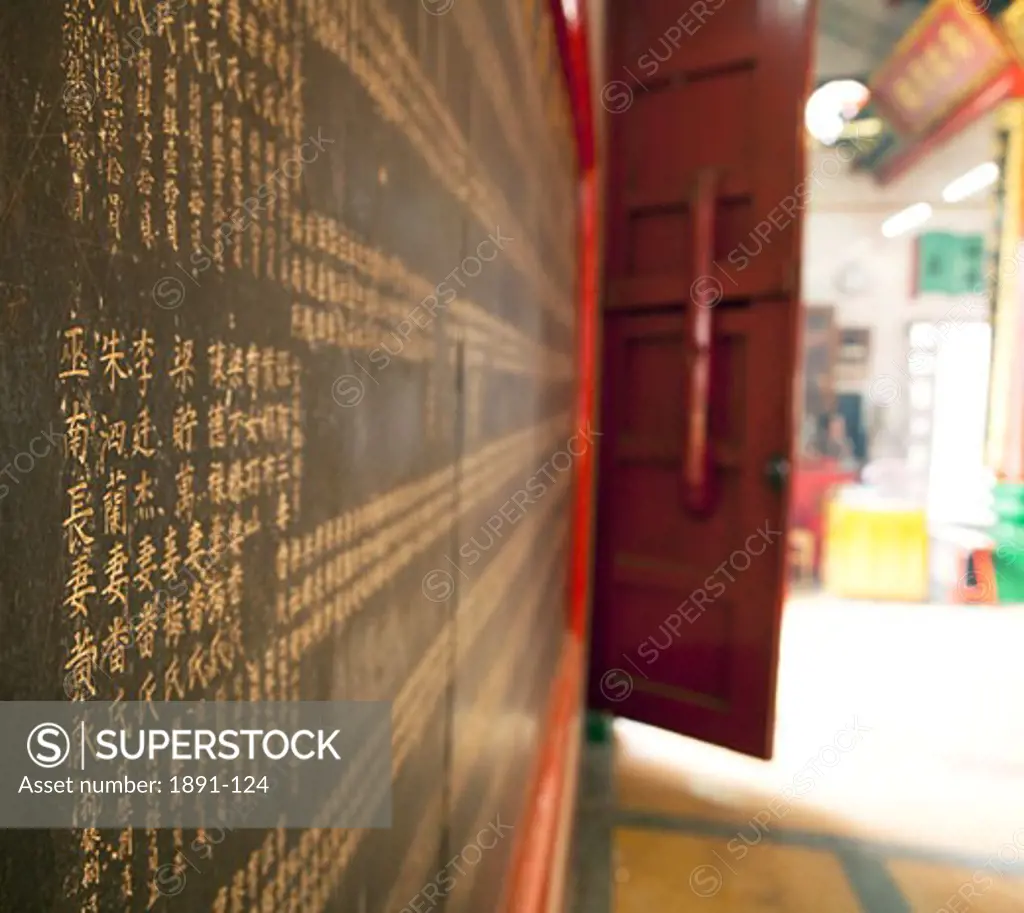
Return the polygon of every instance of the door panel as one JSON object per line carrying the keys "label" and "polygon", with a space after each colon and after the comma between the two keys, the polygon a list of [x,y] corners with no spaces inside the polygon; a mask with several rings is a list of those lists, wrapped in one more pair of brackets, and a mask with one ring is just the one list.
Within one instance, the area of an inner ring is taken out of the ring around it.
{"label": "door panel", "polygon": [[[623,715],[762,756],[769,757],[785,559],[785,485],[766,476],[766,469],[791,456],[797,308],[803,137],[802,114],[808,83],[811,18],[809,6],[790,0],[714,0],[688,6],[666,0],[635,0],[610,5],[609,77],[631,85],[632,105],[609,118],[607,294],[603,314],[602,437],[591,703]],[[702,499],[691,498],[695,466],[707,466],[711,481]],[[684,18],[700,7],[706,14],[701,28]]]}

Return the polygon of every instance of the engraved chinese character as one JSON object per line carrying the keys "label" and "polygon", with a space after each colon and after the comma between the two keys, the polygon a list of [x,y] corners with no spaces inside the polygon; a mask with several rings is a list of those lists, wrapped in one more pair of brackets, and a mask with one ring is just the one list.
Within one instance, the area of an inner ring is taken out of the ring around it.
{"label": "engraved chinese character", "polygon": [[120,615],[115,615],[112,620],[107,635],[103,642],[103,658],[108,663],[108,667],[111,674],[123,673],[125,669],[126,652],[132,641],[132,637],[128,622]]}
{"label": "engraved chinese character", "polygon": [[193,387],[195,378],[194,351],[194,344],[192,340],[183,340],[176,335],[174,349],[174,361],[170,373],[171,378],[176,390],[182,394],[186,393]]}
{"label": "engraved chinese character", "polygon": [[176,407],[172,420],[172,437],[174,448],[187,454],[194,452],[194,432],[198,422],[198,417],[194,406],[189,402]]}
{"label": "engraved chinese character", "polygon": [[146,470],[142,470],[139,480],[133,488],[133,505],[139,518],[143,520],[152,520],[155,516],[155,500],[154,481]]}
{"label": "engraved chinese character", "polygon": [[174,527],[170,527],[165,531],[164,542],[164,555],[161,565],[161,571],[165,582],[169,584],[177,578],[182,561],[177,542],[177,531]]}
{"label": "engraved chinese character", "polygon": [[192,633],[199,633],[203,628],[206,611],[206,592],[202,584],[198,581],[194,581],[190,594],[187,610],[188,629]]}
{"label": "engraved chinese character", "polygon": [[127,494],[126,477],[123,471],[119,469],[114,469],[108,478],[103,497],[103,530],[106,535],[118,534],[123,535],[127,533]]}
{"label": "engraved chinese character", "polygon": [[291,367],[290,354],[286,351],[281,350],[277,352],[277,384],[279,388],[286,388],[291,386]]}
{"label": "engraved chinese character", "polygon": [[136,571],[133,578],[133,582],[138,592],[154,592],[153,576],[158,570],[156,562],[157,550],[152,535],[146,534],[138,544],[136,556]]}
{"label": "engraved chinese character", "polygon": [[287,581],[289,574],[289,555],[287,543],[282,539],[278,546],[276,561],[277,576],[279,581],[283,582]]}
{"label": "engraved chinese character", "polygon": [[180,672],[181,674],[179,659],[175,656],[166,670],[164,679],[164,700],[184,699],[185,695],[185,691],[181,683]]}
{"label": "engraved chinese character", "polygon": [[142,408],[133,427],[131,456],[151,457],[156,453],[154,445],[155,428],[153,422],[148,404]]}
{"label": "engraved chinese character", "polygon": [[[131,862],[133,851],[133,830],[129,828],[121,832],[118,849],[119,858],[125,861],[121,872],[121,891],[123,900],[133,897],[133,873]],[[127,796],[123,799],[127,803]]]}
{"label": "engraved chinese character", "polygon": [[74,557],[72,563],[71,574],[65,586],[67,593],[63,605],[69,609],[71,617],[79,616],[88,617],[88,598],[95,595],[97,591],[93,582],[94,572],[90,553],[82,552]]}
{"label": "engraved chinese character", "polygon": [[69,554],[74,555],[89,548],[94,543],[94,537],[86,530],[95,512],[89,503],[89,491],[88,484],[82,480],[67,491],[70,503],[68,515],[63,524],[67,534],[68,550]]}
{"label": "engraved chinese character", "polygon": [[229,605],[234,607],[240,606],[242,601],[243,575],[242,569],[240,564],[235,561],[231,566],[228,572],[227,589],[227,597]]}
{"label": "engraved chinese character", "polygon": [[188,521],[194,513],[196,500],[195,491],[195,469],[191,461],[185,461],[178,467],[175,477],[177,496],[175,511],[175,515],[179,520]]}
{"label": "engraved chinese character", "polygon": [[276,356],[273,348],[267,347],[262,350],[261,355],[261,370],[263,377],[263,388],[265,392],[273,392],[275,388],[275,372]]}
{"label": "engraved chinese character", "polygon": [[226,407],[220,403],[213,403],[208,410],[208,431],[209,445],[211,449],[221,449],[228,446],[227,431],[227,420]]}
{"label": "engraved chinese character", "polygon": [[187,546],[188,555],[184,562],[186,566],[201,579],[205,579],[206,575],[205,567],[203,560],[207,553],[203,543],[204,536],[201,523],[193,520],[189,530]]}
{"label": "engraved chinese character", "polygon": [[182,601],[176,597],[167,601],[165,608],[164,621],[164,631],[165,641],[168,646],[175,649],[185,631],[183,616],[183,608]]}
{"label": "engraved chinese character", "polygon": [[128,597],[129,579],[127,571],[129,563],[129,558],[123,542],[117,540],[111,548],[104,570],[107,580],[107,585],[102,592],[107,598],[110,605],[117,605],[125,610],[128,605]]}
{"label": "engraved chinese character", "polygon": [[244,353],[241,347],[232,345],[231,349],[230,360],[227,373],[229,384],[232,389],[239,389],[243,385],[244,379]]}
{"label": "engraved chinese character", "polygon": [[152,361],[154,354],[154,340],[144,328],[133,341],[132,350],[134,361],[134,372],[139,384],[139,390],[142,397],[146,397],[149,387],[149,382],[153,377],[151,370]]}
{"label": "engraved chinese character", "polygon": [[260,484],[262,479],[261,462],[260,458],[254,458],[247,461],[245,465],[245,478],[244,487],[249,497],[258,497],[260,493]]}
{"label": "engraved chinese character", "polygon": [[226,64],[226,81],[227,87],[233,91],[236,96],[240,101],[244,99],[244,95],[241,84],[241,72],[238,58],[236,55],[232,55],[227,58]]}
{"label": "engraved chinese character", "polygon": [[208,682],[214,680],[221,669],[227,670],[231,668],[229,664],[225,664],[225,657],[230,654],[230,648],[226,648],[225,643],[220,631],[216,631],[212,638],[207,656],[208,661],[203,671]]}
{"label": "engraved chinese character", "polygon": [[73,644],[69,658],[64,667],[71,673],[75,697],[83,696],[87,693],[91,696],[95,696],[96,692],[94,674],[98,658],[98,651],[93,634],[87,627],[75,631]]}
{"label": "engraved chinese character", "polygon": [[105,419],[106,424],[100,431],[100,443],[99,466],[100,473],[105,471],[108,457],[112,454],[123,458],[125,454],[127,437],[127,425],[125,421],[121,420],[110,422]]}
{"label": "engraved chinese character", "polygon": [[247,443],[258,444],[260,440],[260,434],[264,427],[264,418],[262,410],[257,409],[247,415],[244,426],[246,434]]}
{"label": "engraved chinese character", "polygon": [[218,90],[222,92],[224,88],[225,82],[221,64],[222,55],[217,46],[217,41],[208,39],[206,43],[207,45],[207,72],[212,73],[216,82]]}
{"label": "engraved chinese character", "polygon": [[187,666],[188,672],[188,687],[194,690],[197,684],[205,688],[209,681],[207,673],[203,648],[201,644],[197,644],[194,648],[189,658]]}
{"label": "engraved chinese character", "polygon": [[227,484],[227,497],[230,502],[234,504],[240,504],[244,499],[243,471],[242,464],[238,461],[232,461],[228,469]]}
{"label": "engraved chinese character", "polygon": [[150,658],[154,655],[155,637],[158,620],[158,614],[156,606],[153,601],[147,601],[139,615],[135,630],[136,643],[140,656],[144,658]]}
{"label": "engraved chinese character", "polygon": [[211,385],[219,389],[224,389],[227,385],[227,375],[226,371],[227,361],[227,350],[225,345],[219,341],[208,346],[208,354]]}
{"label": "engraved chinese character", "polygon": [[200,41],[196,27],[196,22],[192,19],[186,19],[183,24],[184,36],[184,50],[191,53],[199,71],[203,73],[203,68],[200,49]]}
{"label": "engraved chinese character", "polygon": [[89,440],[89,416],[77,399],[73,403],[71,412],[66,419],[66,437],[69,456],[81,464],[86,465]]}
{"label": "engraved chinese character", "polygon": [[225,616],[227,604],[226,594],[221,573],[218,568],[218,570],[210,582],[208,592],[209,615],[212,622],[219,624]]}
{"label": "engraved chinese character", "polygon": [[128,378],[130,374],[130,369],[126,364],[127,354],[123,347],[124,340],[115,328],[110,334],[104,336],[102,340],[100,360],[103,372],[110,390],[115,392],[118,381]]}
{"label": "engraved chinese character", "polygon": [[260,351],[253,343],[249,348],[246,354],[246,383],[255,394],[259,391],[259,376],[261,361]]}
{"label": "engraved chinese character", "polygon": [[64,331],[64,341],[61,352],[61,371],[58,377],[63,380],[73,377],[88,377],[88,355],[85,347],[84,332],[83,327],[73,327]]}
{"label": "engraved chinese character", "polygon": [[237,447],[242,443],[245,428],[246,416],[244,412],[240,409],[234,409],[228,417],[229,431],[233,445]]}
{"label": "engraved chinese character", "polygon": [[221,505],[226,501],[224,464],[219,461],[215,461],[210,464],[208,483],[208,490],[211,503],[215,505]]}
{"label": "engraved chinese character", "polygon": [[156,691],[156,681],[154,672],[151,669],[147,674],[145,679],[140,687],[139,692],[140,700],[151,704]]}

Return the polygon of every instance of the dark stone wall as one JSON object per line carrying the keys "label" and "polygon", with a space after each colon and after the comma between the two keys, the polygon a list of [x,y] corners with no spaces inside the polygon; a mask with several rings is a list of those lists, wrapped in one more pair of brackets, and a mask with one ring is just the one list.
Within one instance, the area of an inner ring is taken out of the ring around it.
{"label": "dark stone wall", "polygon": [[5,0],[0,7],[0,657],[0,700],[393,700],[394,822],[391,830],[0,832],[0,912],[38,911],[399,911],[408,907],[478,912],[497,909],[561,638],[571,470],[575,167],[567,102],[545,1],[501,0]]}

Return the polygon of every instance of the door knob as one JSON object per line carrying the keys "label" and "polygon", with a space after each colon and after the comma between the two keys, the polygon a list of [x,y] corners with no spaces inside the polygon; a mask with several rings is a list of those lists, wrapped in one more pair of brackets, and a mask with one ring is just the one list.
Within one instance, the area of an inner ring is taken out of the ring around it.
{"label": "door knob", "polygon": [[765,479],[771,488],[778,492],[784,491],[788,484],[791,468],[789,459],[785,456],[777,455],[769,459],[765,465],[764,472]]}

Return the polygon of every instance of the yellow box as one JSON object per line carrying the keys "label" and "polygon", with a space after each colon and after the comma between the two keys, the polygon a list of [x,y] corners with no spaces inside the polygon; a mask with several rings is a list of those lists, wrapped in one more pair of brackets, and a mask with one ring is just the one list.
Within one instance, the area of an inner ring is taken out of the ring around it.
{"label": "yellow box", "polygon": [[881,600],[926,601],[928,597],[928,537],[926,516],[923,508],[874,502],[859,503],[838,498],[827,504],[824,529],[822,579],[826,591],[838,597]]}

